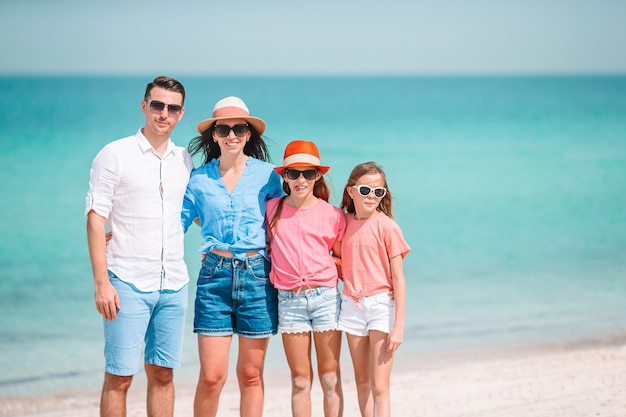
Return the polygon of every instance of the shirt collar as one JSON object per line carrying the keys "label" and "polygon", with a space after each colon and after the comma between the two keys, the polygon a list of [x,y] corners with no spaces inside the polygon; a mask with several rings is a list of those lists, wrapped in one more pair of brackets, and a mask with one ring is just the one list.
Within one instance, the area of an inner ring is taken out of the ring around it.
{"label": "shirt collar", "polygon": [[[150,152],[156,153],[153,147],[149,142],[142,132],[142,128],[139,128],[136,134],[137,142],[140,148],[143,153]],[[171,138],[168,138],[168,142],[166,151],[163,156],[163,159],[171,153],[175,155],[175,151],[176,149],[175,145],[171,140]]]}

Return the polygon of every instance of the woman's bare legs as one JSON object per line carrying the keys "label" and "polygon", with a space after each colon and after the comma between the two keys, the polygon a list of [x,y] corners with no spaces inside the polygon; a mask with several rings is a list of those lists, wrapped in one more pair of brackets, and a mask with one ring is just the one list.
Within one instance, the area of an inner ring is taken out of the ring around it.
{"label": "woman's bare legs", "polygon": [[239,348],[237,366],[237,375],[240,392],[240,415],[243,417],[261,417],[263,413],[264,399],[264,387],[263,374],[265,357],[269,341],[269,337],[261,338],[253,338],[239,337]]}
{"label": "woman's bare legs", "polygon": [[215,417],[218,409],[220,395],[227,378],[229,361],[229,354],[232,338],[232,336],[210,336],[198,335],[198,345],[200,365],[200,373],[195,395],[194,404],[194,417]]}

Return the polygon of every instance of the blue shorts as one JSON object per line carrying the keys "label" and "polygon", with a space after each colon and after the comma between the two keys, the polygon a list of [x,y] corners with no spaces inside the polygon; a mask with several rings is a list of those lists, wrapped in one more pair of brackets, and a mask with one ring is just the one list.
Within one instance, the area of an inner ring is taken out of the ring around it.
{"label": "blue shorts", "polygon": [[170,368],[176,368],[181,366],[182,351],[186,312],[188,303],[188,286],[186,285],[178,291],[166,290],[147,292],[140,291],[131,284],[121,280],[109,270],[109,277],[110,281],[118,293],[120,300],[120,308],[117,312],[117,318],[112,321],[104,320],[104,337],[105,371],[114,375],[127,376],[133,375],[138,372],[142,349],[145,342],[144,363]]}
{"label": "blue shorts", "polygon": [[228,336],[234,334],[250,338],[265,338],[277,333],[277,293],[269,279],[270,263],[261,255],[255,255],[247,258],[243,261],[232,258],[225,258],[209,252],[205,255],[199,274],[195,302],[194,332],[207,336]]}
{"label": "blue shorts", "polygon": [[279,330],[283,333],[321,332],[332,330],[336,330],[341,306],[341,295],[337,287],[320,287],[309,289],[303,289],[299,292],[286,290],[278,290],[278,298]]}

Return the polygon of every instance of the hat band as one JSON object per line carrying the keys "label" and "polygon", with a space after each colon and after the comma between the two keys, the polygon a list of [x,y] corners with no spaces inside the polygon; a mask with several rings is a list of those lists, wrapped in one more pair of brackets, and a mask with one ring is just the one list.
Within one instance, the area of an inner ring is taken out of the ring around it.
{"label": "hat band", "polygon": [[250,117],[249,112],[241,108],[234,106],[228,106],[217,109],[213,111],[213,118],[229,117],[232,118],[239,118]]}
{"label": "hat band", "polygon": [[284,158],[283,166],[288,166],[295,163],[304,163],[309,164],[315,166],[321,166],[320,159],[310,154],[306,154],[294,154]]}

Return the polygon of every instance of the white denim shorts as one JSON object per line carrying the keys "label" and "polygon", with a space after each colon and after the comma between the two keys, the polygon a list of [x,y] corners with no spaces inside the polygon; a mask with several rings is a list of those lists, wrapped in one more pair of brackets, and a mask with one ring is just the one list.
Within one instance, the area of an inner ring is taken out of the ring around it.
{"label": "white denim shorts", "polygon": [[395,311],[396,307],[395,302],[388,293],[381,293],[376,295],[361,297],[356,301],[351,297],[342,294],[342,301],[340,315],[338,325],[338,329],[355,336],[367,336],[371,330],[374,330],[389,334],[395,320]]}

